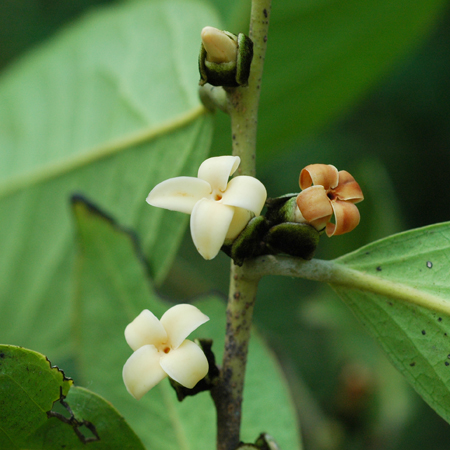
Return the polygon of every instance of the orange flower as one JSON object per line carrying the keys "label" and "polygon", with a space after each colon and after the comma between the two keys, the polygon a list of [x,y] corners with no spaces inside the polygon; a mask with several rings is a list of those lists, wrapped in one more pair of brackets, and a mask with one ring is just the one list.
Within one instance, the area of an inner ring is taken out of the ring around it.
{"label": "orange flower", "polygon": [[[346,233],[351,231],[359,224],[360,218],[359,209],[354,205],[364,199],[360,186],[347,171],[338,171],[333,165],[313,164],[304,168],[300,173],[299,182],[302,191],[297,198],[297,204],[300,213],[304,220],[320,230],[326,227],[326,233],[329,237]],[[334,213],[335,223],[329,222]]]}

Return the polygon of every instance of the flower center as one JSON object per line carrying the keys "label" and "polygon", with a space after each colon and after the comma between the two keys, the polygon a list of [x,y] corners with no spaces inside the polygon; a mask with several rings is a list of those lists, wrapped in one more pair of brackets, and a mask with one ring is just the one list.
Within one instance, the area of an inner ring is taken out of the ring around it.
{"label": "flower center", "polygon": [[168,353],[170,352],[170,347],[167,346],[163,348],[163,352],[167,354]]}
{"label": "flower center", "polygon": [[327,194],[328,198],[332,201],[336,199],[336,197],[334,193],[332,192],[328,192]]}
{"label": "flower center", "polygon": [[212,193],[211,194],[211,198],[215,200],[215,201],[219,201],[222,200],[223,196],[223,192],[219,189],[213,189]]}

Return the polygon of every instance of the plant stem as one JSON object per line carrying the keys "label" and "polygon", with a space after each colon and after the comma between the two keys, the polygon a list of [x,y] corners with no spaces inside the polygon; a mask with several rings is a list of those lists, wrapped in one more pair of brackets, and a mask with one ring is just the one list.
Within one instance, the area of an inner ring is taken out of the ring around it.
{"label": "plant stem", "polygon": [[[245,277],[243,270],[232,263],[229,296],[227,310],[227,322],[225,343],[220,382],[211,392],[216,405],[218,430],[217,450],[235,450],[240,442],[241,412],[244,382],[253,311],[258,281]],[[239,175],[255,176],[255,165],[257,125],[257,119],[262,77],[266,48],[271,4],[271,0],[252,0],[249,36],[252,40],[254,53],[247,87],[240,87],[227,90],[228,105],[227,109],[231,117],[233,155],[240,157],[241,161],[238,171]]]}
{"label": "plant stem", "polygon": [[253,42],[253,46],[254,54],[248,83],[248,87],[241,87],[228,90],[228,98],[229,104],[228,108],[231,118],[232,135],[233,155],[241,157],[241,163],[238,171],[240,175],[244,175],[255,176],[256,137],[257,133],[257,123],[259,102],[263,70],[267,41],[271,4],[271,0],[253,0],[252,5],[249,35]]}
{"label": "plant stem", "polygon": [[220,382],[211,392],[216,405],[218,426],[217,443],[218,450],[235,450],[239,444],[240,440],[241,409],[243,397],[243,390],[247,357],[248,347],[250,336],[253,312],[258,282],[244,277],[241,268],[236,267],[230,282],[230,294],[227,309],[227,322],[224,353]]}

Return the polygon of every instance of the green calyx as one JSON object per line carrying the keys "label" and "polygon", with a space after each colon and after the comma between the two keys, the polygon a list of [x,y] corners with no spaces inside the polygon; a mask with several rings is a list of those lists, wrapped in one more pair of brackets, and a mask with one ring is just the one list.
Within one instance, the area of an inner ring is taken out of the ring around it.
{"label": "green calyx", "polygon": [[231,257],[236,265],[242,266],[245,260],[265,253],[264,237],[268,230],[268,225],[266,219],[262,216],[252,218],[247,225],[234,241],[230,242],[226,241],[222,249],[227,255]]}
{"label": "green calyx", "polygon": [[248,259],[267,254],[278,254],[282,253],[308,260],[312,259],[319,241],[320,234],[312,225],[296,222],[296,200],[297,194],[289,194],[273,199],[268,199],[266,215],[253,218],[234,241],[226,241],[221,249],[232,258],[236,265],[241,266]]}
{"label": "green calyx", "polygon": [[173,379],[169,377],[170,384],[176,393],[178,401],[182,401],[187,397],[196,395],[201,392],[211,390],[217,383],[219,375],[219,370],[215,361],[215,356],[212,350],[213,341],[210,339],[195,339],[194,341],[203,351],[208,361],[209,367],[208,374],[201,380],[197,384],[194,388],[190,389],[183,386]]}
{"label": "green calyx", "polygon": [[236,450],[252,450],[256,449],[261,450],[280,450],[280,448],[276,442],[273,437],[266,433],[261,433],[254,444],[245,444],[243,443],[238,446]]}
{"label": "green calyx", "polygon": [[265,238],[266,245],[272,254],[283,253],[309,260],[313,258],[317,246],[319,242],[320,235],[315,228],[305,223],[285,222],[271,227]]}

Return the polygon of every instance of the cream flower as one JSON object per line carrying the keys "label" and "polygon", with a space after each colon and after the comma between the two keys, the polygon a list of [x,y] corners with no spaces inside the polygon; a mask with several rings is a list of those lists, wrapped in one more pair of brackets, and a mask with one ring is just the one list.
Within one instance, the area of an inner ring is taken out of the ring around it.
{"label": "cream flower", "polygon": [[233,156],[221,156],[207,159],[201,165],[198,171],[198,178],[188,177],[179,177],[166,180],[159,184],[151,191],[146,200],[150,205],[191,214],[190,224],[192,239],[199,253],[207,260],[213,259],[219,252],[226,239],[234,240],[245,227],[252,217],[259,215],[265,203],[267,193],[263,184],[255,178],[248,176],[238,176],[228,181],[229,177],[235,172],[239,165],[241,158]]}
{"label": "cream flower", "polygon": [[[299,180],[300,187],[304,190],[297,196],[297,204],[298,208],[297,215],[300,222],[307,222],[320,230],[326,227],[326,233],[329,237],[346,233],[351,231],[359,224],[360,218],[359,210],[354,204],[362,201],[364,197],[359,185],[347,171],[338,171],[333,165],[317,164],[307,165],[301,172]],[[334,213],[335,223],[329,221]]]}
{"label": "cream flower", "polygon": [[123,379],[128,392],[138,400],[147,392],[163,379],[168,376],[187,388],[193,388],[208,372],[209,366],[205,355],[200,347],[192,341],[185,339],[189,334],[201,325],[210,319],[197,308],[188,304],[179,304],[171,308],[158,320],[149,310],[145,310],[132,322],[125,328],[125,339],[134,352],[124,365],[123,372]]}

